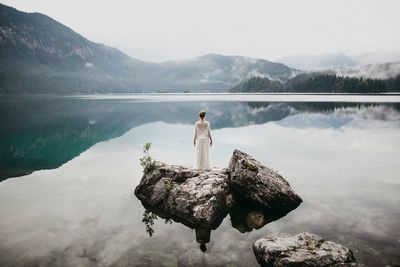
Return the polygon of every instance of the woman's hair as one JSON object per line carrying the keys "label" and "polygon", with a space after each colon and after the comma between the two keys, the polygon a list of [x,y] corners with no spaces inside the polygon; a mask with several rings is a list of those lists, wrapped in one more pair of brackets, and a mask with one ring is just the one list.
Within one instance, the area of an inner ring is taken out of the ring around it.
{"label": "woman's hair", "polygon": [[206,111],[205,110],[201,110],[199,113],[199,117],[203,119],[205,117],[206,113]]}

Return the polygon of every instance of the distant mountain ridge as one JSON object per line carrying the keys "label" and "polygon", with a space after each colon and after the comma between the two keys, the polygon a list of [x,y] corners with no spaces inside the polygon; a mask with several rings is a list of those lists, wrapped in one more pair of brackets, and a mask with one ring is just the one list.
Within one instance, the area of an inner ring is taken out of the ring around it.
{"label": "distant mountain ridge", "polygon": [[274,80],[285,81],[299,72],[284,65],[285,64],[271,62],[263,59],[257,59],[239,56],[228,56],[216,54],[208,54],[197,58],[178,61],[169,61],[160,63],[162,70],[160,76],[167,78],[169,81],[178,80],[180,84],[175,84],[176,88],[181,89],[187,87],[200,90],[202,88],[211,91],[217,90],[221,88],[227,89],[240,82],[255,76],[267,77]]}
{"label": "distant mountain ridge", "polygon": [[342,53],[332,53],[330,54],[324,54],[316,55],[308,54],[298,55],[294,55],[283,57],[275,60],[278,62],[280,62],[290,67],[303,70],[310,71],[318,71],[331,69],[348,68],[353,68],[358,66],[358,63],[348,56]]}
{"label": "distant mountain ridge", "polygon": [[71,93],[134,92],[153,92],[160,91],[173,92],[192,91],[196,92],[205,91],[226,91],[234,85],[255,75],[283,81],[293,76],[297,71],[280,63],[276,63],[261,59],[211,54],[189,60],[163,62],[159,64],[133,59],[117,49],[92,42],[67,27],[47,16],[39,13],[25,13],[0,3],[0,93],[60,93],[67,94]]}

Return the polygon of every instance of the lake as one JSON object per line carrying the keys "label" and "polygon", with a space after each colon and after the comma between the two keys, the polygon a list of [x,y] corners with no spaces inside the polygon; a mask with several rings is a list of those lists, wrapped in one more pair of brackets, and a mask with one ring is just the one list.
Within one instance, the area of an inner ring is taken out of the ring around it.
{"label": "lake", "polygon": [[[0,96],[0,228],[0,266],[258,266],[252,250],[252,242],[268,234],[284,232],[290,233],[311,232],[348,247],[354,252],[357,261],[372,266],[400,265],[400,95],[359,95],[215,94],[139,94],[135,95],[38,96]],[[299,207],[280,219],[270,222],[258,230],[249,228],[233,214],[228,215],[217,229],[212,231],[206,252],[201,251],[196,240],[195,230],[173,221],[164,219],[148,213],[133,193],[143,173],[139,163],[144,142],[152,142],[151,154],[156,160],[187,166],[192,166],[194,125],[199,109],[206,109],[211,125],[214,144],[211,151],[213,166],[226,167],[235,148],[242,150],[282,174],[304,201]],[[151,237],[146,230],[154,231]]]}

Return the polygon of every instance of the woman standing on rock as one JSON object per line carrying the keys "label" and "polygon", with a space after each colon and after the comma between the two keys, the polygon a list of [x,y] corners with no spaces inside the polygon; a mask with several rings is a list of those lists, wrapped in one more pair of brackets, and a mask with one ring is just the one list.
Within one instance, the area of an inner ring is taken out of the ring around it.
{"label": "woman standing on rock", "polygon": [[196,169],[207,170],[211,169],[210,148],[212,145],[212,140],[210,126],[210,122],[205,120],[206,113],[203,109],[199,114],[199,120],[195,124],[194,147],[195,145],[195,157],[194,168]]}

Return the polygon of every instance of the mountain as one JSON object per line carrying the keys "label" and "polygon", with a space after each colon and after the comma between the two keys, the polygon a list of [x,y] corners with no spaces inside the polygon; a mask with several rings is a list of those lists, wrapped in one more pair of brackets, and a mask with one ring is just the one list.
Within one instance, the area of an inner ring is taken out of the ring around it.
{"label": "mountain", "polygon": [[7,93],[65,93],[107,91],[115,90],[120,91],[137,90],[152,85],[154,77],[147,77],[148,70],[153,68],[153,64],[132,59],[117,49],[94,43],[88,40],[67,27],[45,15],[38,13],[29,13],[21,12],[13,8],[0,4],[0,92]]}
{"label": "mountain", "polygon": [[280,63],[275,63],[260,59],[254,59],[236,56],[225,56],[212,54],[188,60],[163,62],[159,64],[142,61],[131,58],[119,50],[105,45],[92,42],[67,27],[47,16],[39,13],[25,13],[0,3],[0,93],[57,93],[68,94],[72,93],[133,92],[145,92],[166,91],[170,92],[185,91],[225,91],[242,80],[257,75],[279,80],[285,80],[292,76],[296,71]]}
{"label": "mountain", "polygon": [[192,90],[221,91],[225,91],[229,88],[242,81],[254,76],[268,77],[269,79],[284,81],[296,74],[298,72],[280,63],[276,63],[265,60],[238,56],[227,56],[215,54],[209,54],[194,59],[178,61],[173,61],[165,62],[160,64],[163,70],[159,75],[168,81],[168,84],[173,84],[177,90],[188,88],[192,88]]}
{"label": "mountain", "polygon": [[302,70],[310,71],[313,70],[321,71],[322,70],[344,68],[352,68],[358,66],[357,62],[352,59],[346,55],[342,53],[335,54],[327,54],[313,55],[309,54],[286,56],[275,60],[284,64],[290,67]]}

